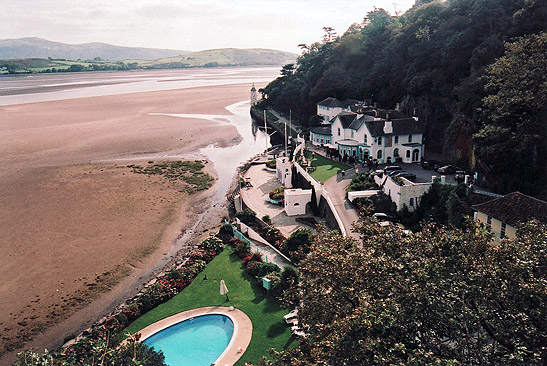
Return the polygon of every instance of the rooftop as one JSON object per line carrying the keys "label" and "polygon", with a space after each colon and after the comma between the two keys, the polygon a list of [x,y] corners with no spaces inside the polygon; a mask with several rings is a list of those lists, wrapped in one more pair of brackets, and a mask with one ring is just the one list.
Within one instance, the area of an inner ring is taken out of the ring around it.
{"label": "rooftop", "polygon": [[481,204],[472,206],[472,208],[488,215],[512,226],[517,226],[519,222],[525,222],[534,219],[547,224],[547,202],[535,198],[518,192],[514,192]]}
{"label": "rooftop", "polygon": [[[424,132],[424,125],[421,121],[417,121],[411,117],[409,118],[405,118],[395,119],[391,120],[392,124],[393,131],[390,135],[418,134]],[[385,121],[366,121],[367,128],[368,128],[372,136],[382,136],[387,134],[384,131]]]}

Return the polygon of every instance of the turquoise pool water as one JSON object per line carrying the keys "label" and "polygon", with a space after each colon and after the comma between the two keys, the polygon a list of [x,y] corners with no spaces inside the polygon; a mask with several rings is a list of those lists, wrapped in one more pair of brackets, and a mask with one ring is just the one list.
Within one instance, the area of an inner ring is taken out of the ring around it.
{"label": "turquoise pool water", "polygon": [[161,331],[144,340],[144,344],[148,345],[158,351],[162,351],[165,356],[165,361],[168,366],[210,366],[223,352],[231,340],[234,328],[233,323],[230,318],[224,315],[216,314],[200,316],[183,321]]}

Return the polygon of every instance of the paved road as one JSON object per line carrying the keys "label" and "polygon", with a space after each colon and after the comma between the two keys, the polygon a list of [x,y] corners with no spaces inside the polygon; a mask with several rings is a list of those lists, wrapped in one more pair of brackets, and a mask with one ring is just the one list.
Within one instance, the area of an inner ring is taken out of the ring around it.
{"label": "paved road", "polygon": [[344,178],[339,174],[327,180],[324,185],[344,225],[347,235],[358,240],[360,235],[353,231],[352,224],[360,219],[357,212],[352,205],[346,198],[346,187],[348,186],[355,174],[351,168],[345,172],[345,176]]}

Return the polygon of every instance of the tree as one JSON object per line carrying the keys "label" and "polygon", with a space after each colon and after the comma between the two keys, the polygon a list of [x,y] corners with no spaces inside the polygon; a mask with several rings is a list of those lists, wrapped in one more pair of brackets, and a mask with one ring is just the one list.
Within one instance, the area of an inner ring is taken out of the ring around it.
{"label": "tree", "polygon": [[530,194],[537,194],[541,189],[545,192],[547,151],[547,127],[546,122],[547,108],[547,32],[521,38],[506,45],[505,55],[492,64],[487,70],[485,87],[489,95],[483,98],[482,117],[484,125],[480,131],[473,136],[479,160],[483,164],[485,172],[496,179],[491,180],[490,186],[504,193],[516,190],[520,190]]}
{"label": "tree", "polygon": [[275,365],[457,365],[466,364],[541,365],[547,361],[547,266],[547,226],[533,222],[522,228],[514,240],[507,240],[495,245],[491,243],[489,233],[482,227],[470,224],[462,230],[428,224],[419,234],[407,235],[397,228],[382,228],[375,223],[364,222],[357,227],[363,239],[359,242],[331,233],[321,233],[314,242],[311,253],[300,265],[301,294],[300,325],[308,334],[298,346],[276,355]]}

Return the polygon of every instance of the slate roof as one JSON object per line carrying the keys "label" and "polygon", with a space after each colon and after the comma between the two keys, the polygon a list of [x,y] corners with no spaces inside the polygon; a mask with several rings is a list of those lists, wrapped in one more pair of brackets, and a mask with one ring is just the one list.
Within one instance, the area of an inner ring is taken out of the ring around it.
{"label": "slate roof", "polygon": [[534,219],[547,224],[547,202],[535,198],[518,192],[513,192],[502,197],[480,204],[472,206],[472,208],[486,214],[507,224],[515,227],[520,222],[525,222]]}
{"label": "slate roof", "polygon": [[327,107],[342,107],[342,106],[339,100],[333,97],[328,97],[321,101],[316,104],[319,105]]}
{"label": "slate roof", "polygon": [[356,118],[357,117],[356,113],[343,111],[336,116],[340,121],[344,129],[345,128],[349,128],[352,123]]}
{"label": "slate roof", "polygon": [[341,102],[340,103],[343,108],[348,108],[346,107],[354,106],[357,104],[361,104],[364,102],[354,99],[347,99]]}
{"label": "slate roof", "polygon": [[361,115],[361,117],[359,118],[355,118],[349,126],[350,129],[356,130],[356,131],[360,129],[364,122],[369,121],[373,121],[374,119],[374,117],[367,115]]}
{"label": "slate roof", "polygon": [[331,125],[327,125],[329,126],[321,126],[310,128],[310,131],[315,134],[318,134],[328,136],[332,136],[331,127]]}
{"label": "slate roof", "polygon": [[[421,121],[417,121],[413,118],[402,118],[398,119],[391,119],[393,131],[390,135],[418,134],[424,132],[424,125]],[[370,132],[373,137],[386,135],[383,130],[384,129],[385,121],[366,121],[365,123]]]}
{"label": "slate roof", "polygon": [[317,103],[317,105],[319,105],[327,107],[337,107],[344,108],[344,109],[349,107],[352,108],[357,104],[362,104],[365,102],[354,99],[347,99],[343,101],[340,101],[336,98],[332,97],[328,97]]}

